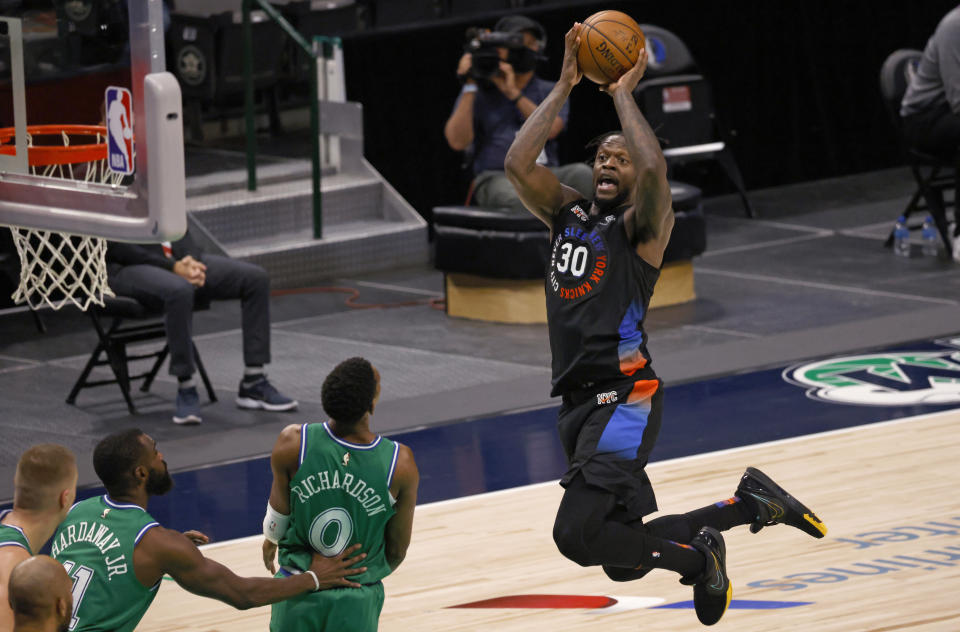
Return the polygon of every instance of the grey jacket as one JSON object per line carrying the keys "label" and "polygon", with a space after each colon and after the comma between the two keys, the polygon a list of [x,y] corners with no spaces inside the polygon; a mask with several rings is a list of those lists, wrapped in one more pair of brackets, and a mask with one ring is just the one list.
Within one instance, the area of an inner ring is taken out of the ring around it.
{"label": "grey jacket", "polygon": [[953,113],[960,115],[960,5],[944,16],[926,46],[916,72],[911,73],[909,85],[902,101],[900,113],[902,117],[927,111],[940,106],[946,101]]}

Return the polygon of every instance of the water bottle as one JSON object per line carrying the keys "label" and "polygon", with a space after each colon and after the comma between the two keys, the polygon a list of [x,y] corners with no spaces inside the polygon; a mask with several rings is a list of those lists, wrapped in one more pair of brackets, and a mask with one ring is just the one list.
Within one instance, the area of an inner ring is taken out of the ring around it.
{"label": "water bottle", "polygon": [[909,229],[906,224],[906,216],[900,215],[895,224],[893,234],[894,239],[893,244],[894,253],[898,256],[906,257],[910,257]]}
{"label": "water bottle", "polygon": [[938,232],[931,215],[928,215],[923,222],[921,233],[922,245],[922,253],[926,256],[938,257],[939,253],[938,246]]}

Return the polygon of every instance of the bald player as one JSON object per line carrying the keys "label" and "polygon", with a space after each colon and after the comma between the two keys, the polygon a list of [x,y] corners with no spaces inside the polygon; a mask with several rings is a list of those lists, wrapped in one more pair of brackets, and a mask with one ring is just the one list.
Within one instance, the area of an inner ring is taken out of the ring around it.
{"label": "bald player", "polygon": [[71,621],[72,603],[72,582],[61,564],[44,554],[28,558],[17,565],[10,574],[8,588],[8,601],[14,617],[13,632],[67,632]]}
{"label": "bald player", "polygon": [[13,613],[8,605],[7,591],[8,581],[13,568],[39,551],[50,538],[69,510],[75,500],[76,486],[78,474],[74,455],[68,448],[54,444],[42,444],[29,448],[18,461],[14,482],[15,489],[13,509],[0,513],[0,630],[10,630],[13,626]]}

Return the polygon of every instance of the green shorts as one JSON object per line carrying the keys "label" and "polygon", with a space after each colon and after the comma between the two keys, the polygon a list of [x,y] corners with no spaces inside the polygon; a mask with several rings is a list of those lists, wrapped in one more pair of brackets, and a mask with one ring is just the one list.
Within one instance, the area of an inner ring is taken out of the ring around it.
{"label": "green shorts", "polygon": [[303,594],[285,601],[272,604],[270,632],[376,632],[384,600],[384,589],[381,581],[358,588],[338,588]]}

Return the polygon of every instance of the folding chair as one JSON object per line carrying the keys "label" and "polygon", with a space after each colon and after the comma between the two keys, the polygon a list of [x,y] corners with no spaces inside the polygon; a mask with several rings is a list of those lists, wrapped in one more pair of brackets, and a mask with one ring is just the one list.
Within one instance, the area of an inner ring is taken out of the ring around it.
{"label": "folding chair", "polygon": [[735,187],[742,201],[747,217],[757,216],[747,196],[741,173],[733,156],[722,137],[716,119],[710,86],[698,69],[686,45],[672,32],[653,25],[640,25],[647,39],[647,48],[650,56],[645,77],[638,84],[634,93],[638,106],[661,141],[668,167],[678,164],[706,160],[716,162]]}
{"label": "folding chair", "polygon": [[[953,208],[956,216],[956,190],[960,180],[960,155],[955,162],[922,152],[908,145],[903,134],[900,112],[901,102],[908,86],[910,74],[914,71],[923,53],[915,49],[899,49],[888,56],[880,70],[880,89],[888,116],[897,133],[898,140],[906,157],[917,187],[902,213],[907,219],[912,214],[927,211],[933,217],[947,252],[951,252],[952,247],[946,215],[947,208]],[[953,199],[948,201],[944,195],[944,190],[953,190]],[[892,230],[885,243],[886,248],[893,244]]]}
{"label": "folding chair", "polygon": [[[169,353],[169,347],[165,344],[161,349],[147,353],[128,354],[127,346],[134,343],[167,338],[162,313],[151,312],[134,298],[119,297],[104,297],[105,307],[92,307],[87,311],[98,337],[98,342],[82,372],[68,395],[66,402],[73,405],[80,390],[108,384],[118,384],[131,415],[136,415],[137,411],[130,394],[131,382],[142,379],[141,392],[147,392]],[[217,398],[196,346],[191,342],[197,370],[207,391],[210,402],[216,402]],[[89,380],[90,373],[96,366],[110,366],[114,379]],[[148,371],[134,375],[130,374],[129,362],[135,361],[153,359],[153,363]],[[195,311],[207,310],[208,304],[196,306]],[[123,324],[128,320],[136,320],[137,324]],[[110,324],[105,326],[104,320],[113,318]]]}

